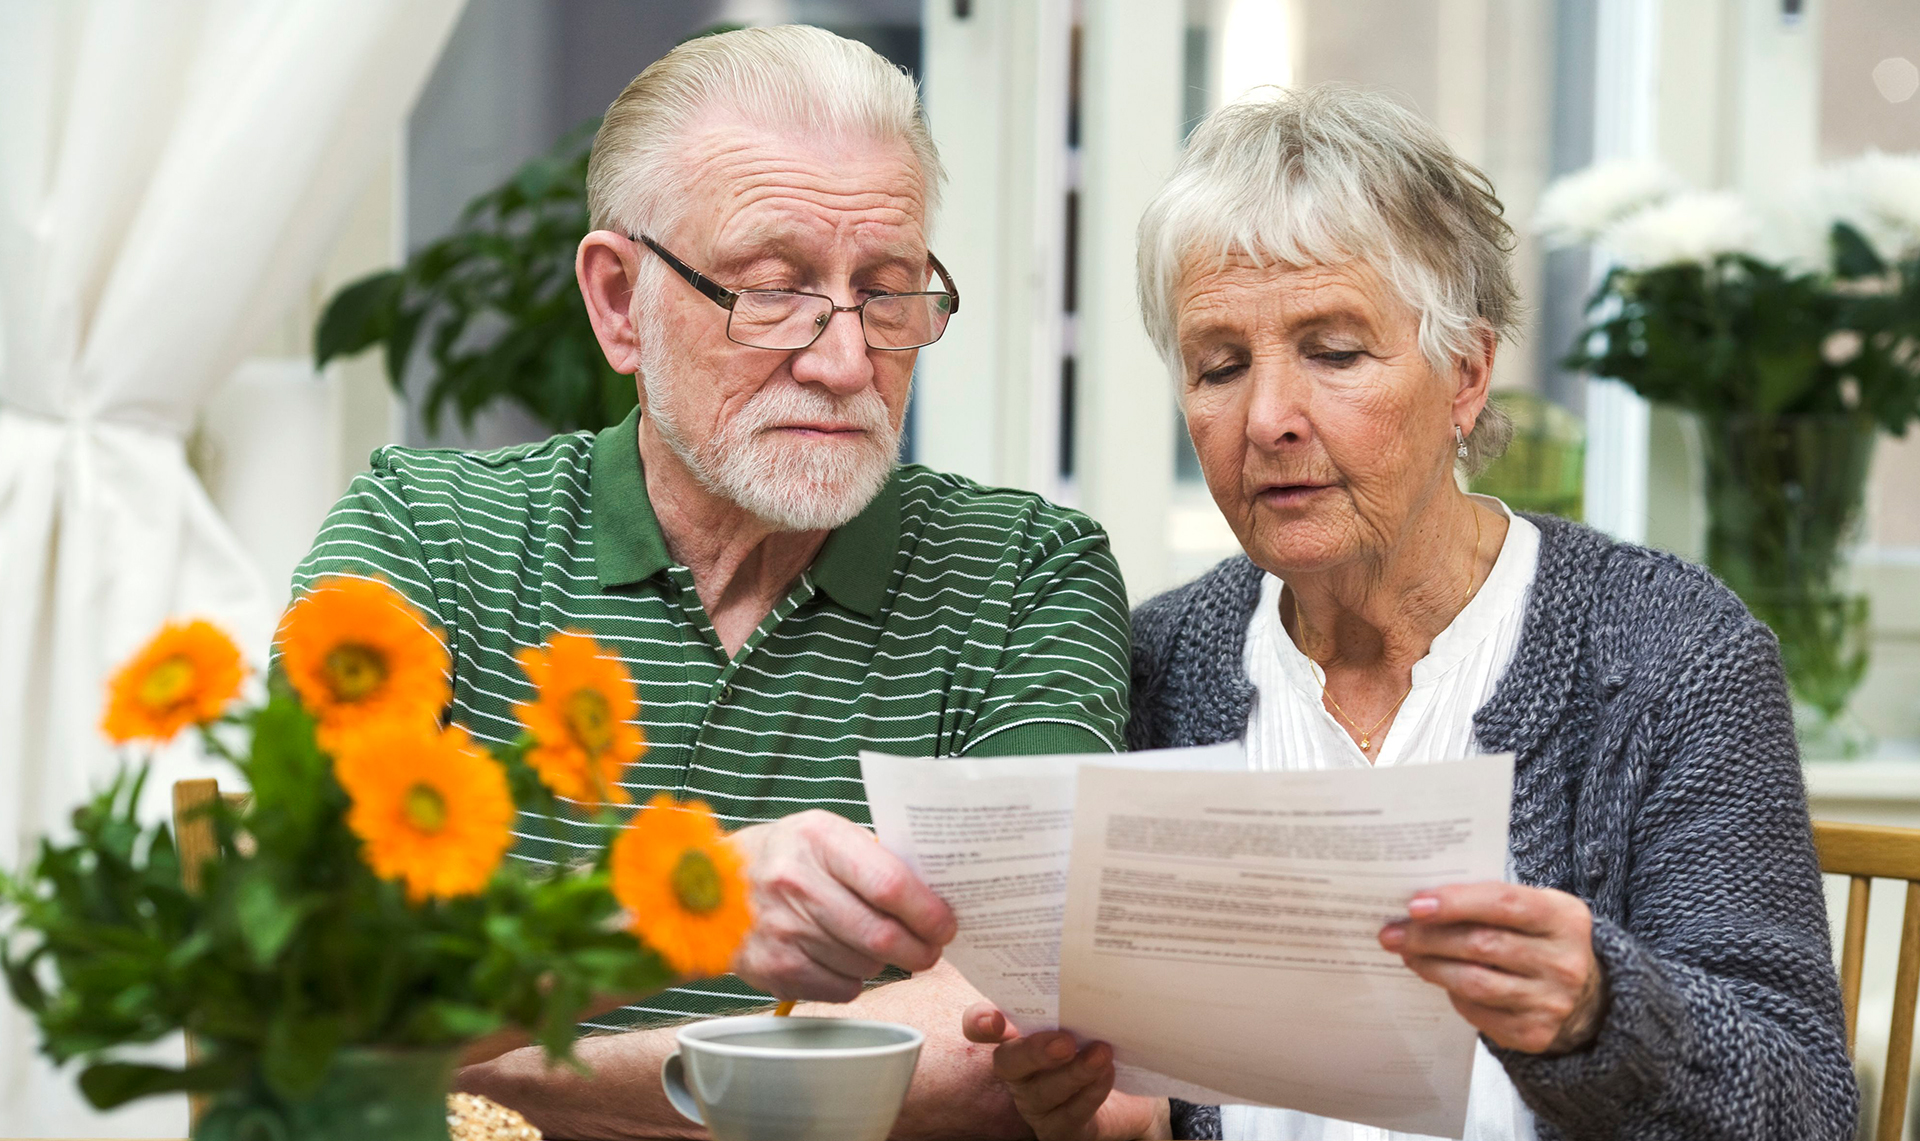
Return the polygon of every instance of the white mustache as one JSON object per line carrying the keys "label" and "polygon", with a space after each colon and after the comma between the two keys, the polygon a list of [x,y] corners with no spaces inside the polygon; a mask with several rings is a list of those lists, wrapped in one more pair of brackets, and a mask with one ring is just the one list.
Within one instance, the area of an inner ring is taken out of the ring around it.
{"label": "white mustache", "polygon": [[873,388],[843,397],[800,386],[783,386],[756,394],[738,413],[731,429],[742,436],[751,436],[770,428],[796,423],[823,421],[851,425],[868,432],[883,433],[891,430],[891,423],[885,403]]}

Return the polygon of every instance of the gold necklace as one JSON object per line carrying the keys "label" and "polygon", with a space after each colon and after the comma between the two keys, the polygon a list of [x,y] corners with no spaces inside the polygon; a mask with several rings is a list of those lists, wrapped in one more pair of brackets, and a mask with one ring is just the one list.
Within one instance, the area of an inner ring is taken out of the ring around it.
{"label": "gold necklace", "polygon": [[[1352,730],[1360,735],[1359,746],[1365,754],[1371,750],[1373,735],[1393,717],[1410,694],[1414,684],[1410,681],[1408,687],[1383,716],[1365,731],[1347,714],[1329,690],[1326,663],[1313,656],[1303,643],[1301,650],[1312,665],[1319,667],[1319,679],[1324,699],[1330,704],[1336,716]],[[1459,611],[1463,611],[1472,596],[1478,549],[1482,536],[1479,510],[1469,502],[1475,524],[1475,543],[1470,553],[1468,576]],[[1302,642],[1306,641],[1304,624],[1300,623]],[[1300,621],[1297,601],[1295,607],[1296,622]]]}

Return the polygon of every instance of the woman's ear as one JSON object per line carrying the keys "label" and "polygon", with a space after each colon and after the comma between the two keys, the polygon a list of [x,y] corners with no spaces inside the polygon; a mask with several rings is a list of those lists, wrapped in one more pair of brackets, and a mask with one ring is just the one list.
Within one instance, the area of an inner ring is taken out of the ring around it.
{"label": "woman's ear", "polygon": [[1482,323],[1476,323],[1472,330],[1473,342],[1471,350],[1458,358],[1455,377],[1456,385],[1453,401],[1453,422],[1465,431],[1476,423],[1489,398],[1491,379],[1498,346],[1498,337],[1492,328]]}
{"label": "woman's ear", "polygon": [[606,360],[616,373],[635,375],[640,367],[639,331],[633,318],[634,241],[614,231],[596,230],[583,237],[576,252],[576,277],[591,322]]}

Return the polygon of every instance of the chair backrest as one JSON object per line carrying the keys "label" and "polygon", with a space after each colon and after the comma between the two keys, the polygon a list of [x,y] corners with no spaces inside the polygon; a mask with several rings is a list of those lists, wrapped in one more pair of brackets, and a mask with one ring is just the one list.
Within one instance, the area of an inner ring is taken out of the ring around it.
{"label": "chair backrest", "polygon": [[1893,1009],[1874,1141],[1899,1141],[1906,1111],[1917,999],[1920,995],[1920,830],[1814,820],[1813,834],[1822,872],[1850,877],[1840,971],[1849,1055],[1854,1054],[1871,882],[1875,877],[1907,880],[1907,887],[1897,967]]}
{"label": "chair backrest", "polygon": [[[218,847],[213,818],[204,808],[223,795],[229,806],[243,811],[251,801],[250,793],[221,794],[216,779],[177,780],[172,788],[173,823],[176,851],[180,860],[182,881],[189,891],[197,891],[202,881],[204,864],[217,855]],[[189,1096],[189,1118],[195,1129],[206,1109],[206,1095]],[[199,1054],[193,1035],[185,1036],[188,1065],[196,1064]]]}
{"label": "chair backrest", "polygon": [[[201,883],[203,865],[217,854],[216,834],[211,816],[201,809],[222,795],[230,807],[243,812],[250,803],[252,795],[245,793],[221,793],[216,779],[177,780],[172,789],[174,839],[182,870],[182,881],[190,891],[197,891]],[[243,853],[251,849],[243,844]]]}

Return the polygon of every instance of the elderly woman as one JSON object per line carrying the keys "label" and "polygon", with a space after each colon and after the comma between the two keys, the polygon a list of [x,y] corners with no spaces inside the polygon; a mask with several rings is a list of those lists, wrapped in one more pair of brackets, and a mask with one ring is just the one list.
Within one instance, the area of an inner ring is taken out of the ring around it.
{"label": "elderly woman", "polygon": [[[1486,398],[1497,346],[1516,318],[1509,231],[1488,182],[1417,118],[1380,96],[1318,88],[1280,100],[1229,105],[1204,123],[1140,226],[1139,290],[1148,328],[1171,367],[1205,480],[1246,553],[1135,611],[1131,745],[1137,749],[1245,740],[1254,767],[1269,770],[1428,764],[1497,751],[1515,753],[1509,883],[1436,884],[1377,936],[1481,1032],[1465,1127],[1467,1139],[1849,1138],[1857,1103],[1777,642],[1729,591],[1702,569],[1561,520],[1512,514],[1497,500],[1463,493],[1459,478],[1499,452],[1511,428]],[[1056,1032],[1014,1038],[997,1010],[977,1006],[964,1017],[968,1036],[997,1045],[995,1067],[1040,1137],[1221,1136],[1326,1140],[1403,1136],[1277,1108],[1197,1107],[1112,1093],[1112,1051]],[[1314,1026],[1275,1026],[1275,1034],[1314,1034]]]}

